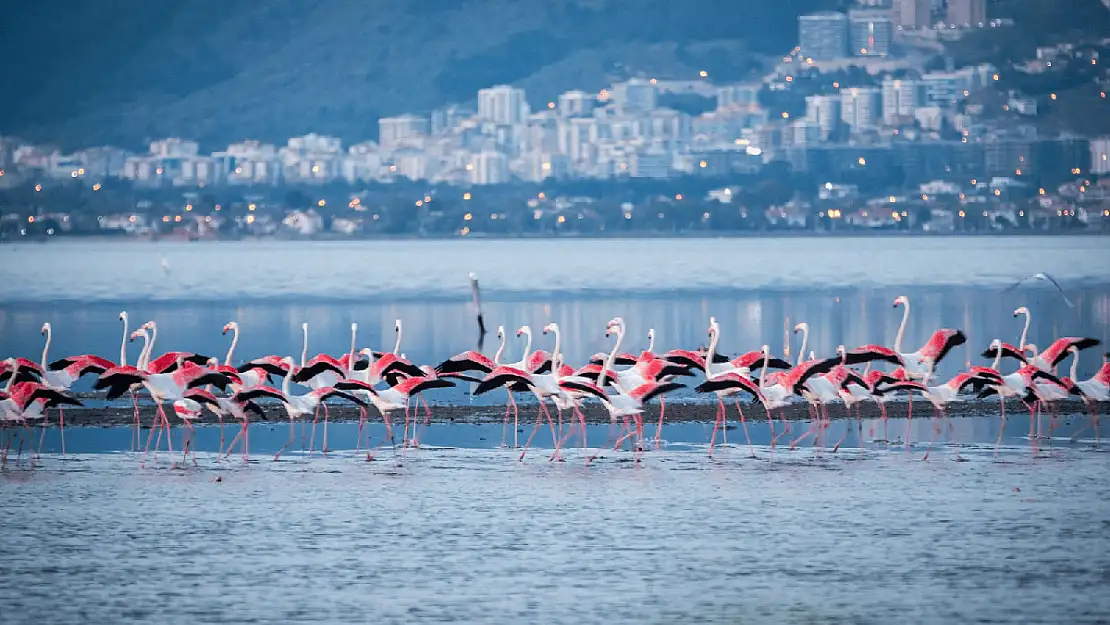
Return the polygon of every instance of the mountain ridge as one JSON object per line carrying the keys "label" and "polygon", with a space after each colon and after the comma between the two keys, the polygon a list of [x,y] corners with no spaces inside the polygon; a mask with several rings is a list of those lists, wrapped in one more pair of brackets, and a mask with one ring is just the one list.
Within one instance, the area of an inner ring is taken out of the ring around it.
{"label": "mountain ridge", "polygon": [[478,88],[504,83],[523,86],[535,108],[566,89],[603,87],[616,67],[635,73],[656,70],[694,77],[701,63],[712,63],[715,78],[745,65],[744,55],[780,53],[795,42],[797,14],[839,6],[839,0],[783,0],[772,5],[721,0],[619,0],[552,3],[535,0],[411,0],[401,5],[339,0],[267,0],[266,4],[234,0],[182,0],[174,4],[119,0],[76,4],[45,1],[37,4],[0,8],[0,23],[8,25],[0,43],[0,59],[28,59],[0,77],[0,90],[20,96],[0,103],[0,132],[74,148],[106,143],[135,147],[156,136],[185,136],[216,146],[248,137],[281,142],[287,137],[314,131],[357,141],[377,137],[377,117],[409,112],[422,113],[441,105],[472,100]]}

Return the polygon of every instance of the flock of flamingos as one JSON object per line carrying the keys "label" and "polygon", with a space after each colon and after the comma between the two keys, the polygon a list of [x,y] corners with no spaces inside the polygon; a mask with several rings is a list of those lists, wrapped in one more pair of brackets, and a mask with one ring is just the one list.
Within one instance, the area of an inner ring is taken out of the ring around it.
{"label": "flock of flamingos", "polygon": [[[396,343],[391,353],[356,348],[357,324],[352,324],[351,349],[339,358],[322,353],[308,358],[308,323],[303,324],[304,342],[300,360],[273,355],[236,363],[234,357],[240,327],[231,321],[222,330],[234,334],[224,362],[189,352],[168,352],[152,358],[158,328],[152,320],[129,333],[127,312],[120,313],[123,331],[119,363],[94,355],[79,355],[48,361],[52,327],[44,323],[45,344],[40,363],[18,357],[0,361],[0,411],[4,462],[18,437],[20,453],[33,424],[40,422],[45,433],[48,410],[57,408],[64,455],[64,407],[82,404],[68,389],[84,375],[96,376],[94,389],[105,391],[108,401],[130,395],[134,410],[133,448],[139,451],[141,426],[138,395],[145,391],[157,406],[142,454],[159,451],[164,433],[171,460],[175,463],[165,402],[171,402],[176,417],[182,421],[182,462],[188,461],[194,421],[207,409],[221,421],[220,458],[229,456],[238,445],[245,460],[249,454],[248,425],[251,412],[263,417],[262,399],[282,404],[290,421],[290,441],[273,457],[276,461],[294,442],[294,421],[313,417],[313,431],[323,408],[323,452],[327,451],[328,400],[344,400],[360,408],[359,450],[369,407],[380,412],[388,433],[375,448],[365,445],[368,460],[388,438],[397,454],[390,416],[403,411],[405,418],[401,448],[418,447],[420,425],[409,409],[415,399],[417,411],[423,393],[463,381],[474,383],[473,395],[504,388],[508,394],[504,424],[513,418],[513,447],[521,447],[517,438],[519,413],[513,394],[532,395],[539,401],[535,424],[521,452],[521,460],[538,429],[550,427],[555,460],[576,435],[586,449],[586,423],[580,408],[585,401],[598,401],[623,429],[601,448],[620,449],[627,442],[636,455],[646,449],[643,430],[644,406],[657,397],[661,405],[654,440],[658,447],[665,412],[664,395],[685,386],[679,380],[701,376],[694,390],[717,396],[717,414],[709,451],[727,422],[725,400],[732,397],[747,438],[747,426],[740,400],[743,395],[762,405],[772,433],[771,449],[790,428],[782,412],[778,434],[773,413],[796,401],[809,404],[809,428],[790,442],[790,449],[806,438],[822,442],[831,404],[843,404],[849,416],[854,405],[861,453],[864,445],[858,403],[874,401],[886,420],[885,403],[898,394],[923,397],[934,406],[934,441],[946,419],[945,406],[970,397],[999,396],[1004,429],[1006,398],[1018,398],[1030,412],[1030,441],[1039,438],[1040,411],[1063,399],[1078,398],[1088,407],[1098,443],[1098,403],[1110,400],[1110,352],[1095,376],[1083,381],[1075,378],[1080,351],[1100,345],[1097,338],[1061,337],[1042,351],[1026,341],[1031,313],[1023,306],[1013,316],[1025,315],[1025,327],[1016,346],[995,338],[981,355],[992,360],[991,366],[973,366],[944,382],[935,381],[934,369],[952,348],[967,342],[963,332],[945,327],[936,331],[924,346],[913,352],[900,351],[909,313],[909,299],[900,295],[893,304],[904,307],[902,322],[893,346],[838,347],[832,357],[804,359],[809,327],[802,322],[794,329],[803,339],[794,364],[772,355],[768,346],[730,359],[717,353],[720,326],[710,317],[707,347],[694,350],[674,349],[658,355],[652,330],[647,349],[638,355],[622,351],[626,323],[619,317],[607,322],[606,336],[617,335],[611,352],[594,355],[585,366],[577,369],[563,362],[558,324],[548,323],[542,333],[554,335],[552,351],[532,350],[532,330],[525,325],[515,333],[526,340],[521,359],[505,363],[506,334],[498,327],[500,346],[492,358],[472,350],[458,354],[435,366],[417,366],[400,353],[402,322],[396,321]],[[242,427],[225,449],[221,430],[225,417],[238,420]],[[128,363],[127,342],[142,338],[145,344],[134,366]],[[1059,376],[1057,369],[1070,356],[1071,376]],[[549,402],[557,409],[557,419],[548,410]],[[572,413],[565,427],[563,414]]]}

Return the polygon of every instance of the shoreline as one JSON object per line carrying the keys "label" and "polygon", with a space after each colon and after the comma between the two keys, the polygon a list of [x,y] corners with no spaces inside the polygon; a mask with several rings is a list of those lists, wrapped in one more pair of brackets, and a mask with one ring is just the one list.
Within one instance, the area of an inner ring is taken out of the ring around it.
{"label": "shoreline", "polygon": [[[431,412],[429,423],[470,425],[504,423],[505,405],[466,406],[430,404]],[[134,409],[129,405],[91,408],[85,407],[66,408],[64,418],[66,427],[107,427],[130,426],[134,424]],[[668,402],[664,416],[664,424],[700,422],[711,423],[715,420],[717,405],[712,402]],[[999,417],[999,402],[988,400],[950,404],[947,411],[948,417]],[[874,402],[860,403],[854,407],[850,418],[842,404],[831,406],[828,418],[836,421],[856,418],[856,406],[862,419],[877,419],[883,416]],[[329,405],[329,423],[357,423],[360,419],[359,409],[349,404]],[[1054,403],[1053,411],[1041,414],[1086,418],[1088,413],[1083,403],[1077,399]],[[772,413],[775,421],[807,421],[810,417],[808,404],[798,403]],[[250,423],[287,423],[289,419],[284,409],[274,403],[261,406],[266,413],[264,419],[251,414]],[[608,412],[599,404],[592,402],[580,410],[588,424],[607,424],[611,422]],[[886,404],[888,419],[904,418],[909,414],[910,402],[892,401]],[[917,398],[912,404],[912,418],[933,418],[934,412],[929,402]],[[759,404],[743,404],[745,420],[751,422],[766,421],[767,415]],[[536,403],[518,403],[519,423],[534,421],[538,408]],[[152,428],[154,405],[140,403],[141,428]],[[1020,418],[1028,414],[1027,409],[1017,400],[1006,402],[1006,415]],[[660,410],[658,403],[653,403],[642,415],[645,425],[658,423]],[[739,426],[739,417],[734,404],[726,401],[726,414],[730,428]],[[193,425],[215,425],[220,421],[206,409],[200,418],[192,420]],[[167,413],[172,427],[180,426],[183,422],[167,404]],[[367,421],[381,423],[382,417],[375,408],[367,411]],[[424,421],[427,413],[414,407],[410,414],[413,420]],[[50,410],[47,427],[58,427],[57,411]],[[392,423],[403,423],[404,413],[399,411],[389,415]],[[1110,404],[1104,402],[1097,406],[1100,415]],[[572,412],[566,411],[563,416],[566,424],[572,417]],[[43,420],[31,422],[33,427],[42,427]],[[223,424],[240,422],[230,417]],[[552,418],[557,418],[557,412],[549,408]]]}
{"label": "shoreline", "polygon": [[981,232],[977,231],[930,232],[922,231],[874,230],[819,231],[807,230],[772,230],[701,232],[652,232],[591,234],[587,233],[569,233],[561,235],[548,233],[523,234],[508,236],[472,232],[464,238],[455,232],[427,235],[408,234],[359,236],[325,233],[309,236],[262,236],[187,238],[176,236],[146,237],[100,234],[77,234],[49,237],[0,239],[0,245],[43,244],[59,241],[105,243],[116,242],[142,244],[179,243],[329,242],[389,242],[482,240],[487,241],[610,240],[653,240],[746,239],[757,238],[766,239],[831,238],[847,239],[961,238],[1068,237],[1089,237],[1110,236],[1110,231],[1099,230],[1065,231],[1042,230]]}

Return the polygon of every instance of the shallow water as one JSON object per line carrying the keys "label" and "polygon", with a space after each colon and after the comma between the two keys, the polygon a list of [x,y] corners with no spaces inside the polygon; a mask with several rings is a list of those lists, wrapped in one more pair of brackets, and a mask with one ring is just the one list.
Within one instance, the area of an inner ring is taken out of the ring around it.
{"label": "shallow water", "polygon": [[100,241],[0,246],[0,263],[20,267],[0,281],[0,301],[70,301],[233,300],[323,298],[332,300],[469,295],[467,272],[475,272],[489,293],[647,293],[678,290],[704,291],[905,285],[1007,285],[1042,270],[1067,283],[1103,282],[1110,274],[1110,250],[1105,237],[959,237],[862,237],[703,239],[370,241],[347,242],[138,242]]}
{"label": "shallow water", "polygon": [[[490,623],[715,622],[762,621],[801,623],[1103,622],[1110,606],[1105,587],[1110,569],[1110,456],[1089,444],[1065,441],[1078,422],[1062,427],[1049,452],[1033,457],[1019,421],[1012,424],[998,460],[993,459],[990,420],[955,420],[964,440],[956,463],[952,446],[939,446],[928,463],[920,461],[924,449],[870,443],[862,460],[856,449],[820,453],[809,447],[793,452],[758,447],[750,460],[735,429],[729,446],[707,459],[704,444],[647,452],[637,464],[628,453],[609,452],[586,468],[578,451],[569,451],[567,463],[551,463],[540,450],[520,464],[513,451],[459,447],[411,450],[399,466],[387,454],[368,464],[346,451],[243,462],[201,455],[199,468],[171,469],[165,459],[139,470],[139,456],[126,452],[44,456],[38,469],[23,462],[0,473],[5,538],[0,543],[0,599],[6,623],[137,622],[410,622],[420,620]],[[455,432],[476,426],[443,426],[437,439],[449,443]],[[93,431],[72,430],[71,442]]]}

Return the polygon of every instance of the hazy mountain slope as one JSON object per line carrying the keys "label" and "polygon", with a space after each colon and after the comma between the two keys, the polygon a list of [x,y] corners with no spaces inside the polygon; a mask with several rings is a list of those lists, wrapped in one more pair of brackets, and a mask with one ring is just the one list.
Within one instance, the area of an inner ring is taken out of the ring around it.
{"label": "hazy mountain slope", "polygon": [[178,0],[172,3],[137,0],[43,0],[0,8],[0,56],[12,70],[0,73],[0,88],[8,97],[0,98],[0,132],[75,146],[106,142],[137,144],[148,137],[181,134],[219,145],[245,136],[274,140],[313,130],[355,139],[375,136],[377,116],[425,110],[450,102],[472,100],[476,89],[496,83],[523,83],[537,106],[564,89],[580,85],[594,89],[614,67],[653,72],[656,65],[682,69],[705,58],[689,52],[704,42],[720,42],[717,66],[726,71],[732,54],[741,66],[741,50],[777,53],[794,43],[798,13],[839,4],[837,0],[783,0],[773,3],[751,0],[605,0],[553,2],[542,0],[362,0]]}

